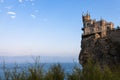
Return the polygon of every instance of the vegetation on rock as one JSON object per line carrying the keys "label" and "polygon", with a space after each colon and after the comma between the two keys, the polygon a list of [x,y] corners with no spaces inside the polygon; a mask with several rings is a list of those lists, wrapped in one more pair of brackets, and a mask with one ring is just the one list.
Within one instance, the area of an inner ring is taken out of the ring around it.
{"label": "vegetation on rock", "polygon": [[36,62],[30,66],[25,68],[20,68],[16,63],[15,66],[11,69],[7,68],[5,64],[4,64],[2,69],[4,73],[5,74],[1,75],[0,80],[120,80],[120,66],[116,67],[112,69],[108,68],[110,67],[104,66],[104,68],[101,68],[99,64],[93,64],[93,61],[89,60],[86,65],[85,65],[83,69],[82,69],[78,66],[74,66],[74,67],[71,73],[65,73],[64,69],[63,68],[60,64],[56,64],[52,65],[51,66],[47,72],[44,70],[44,65],[43,65],[36,60]]}

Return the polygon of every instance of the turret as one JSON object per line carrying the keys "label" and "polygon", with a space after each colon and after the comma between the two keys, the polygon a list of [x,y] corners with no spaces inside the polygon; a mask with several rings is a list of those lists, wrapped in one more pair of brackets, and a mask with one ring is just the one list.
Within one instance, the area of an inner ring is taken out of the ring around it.
{"label": "turret", "polygon": [[90,14],[87,13],[85,16],[83,13],[82,17],[83,23],[89,20],[90,20]]}
{"label": "turret", "polygon": [[106,22],[105,20],[101,19],[100,21],[100,25],[103,26],[105,26]]}
{"label": "turret", "polygon": [[83,14],[82,17],[83,23],[83,27],[85,27],[89,24],[91,24],[90,19],[91,21],[90,17],[90,13],[89,15],[87,11],[87,14]]}
{"label": "turret", "polygon": [[114,25],[111,21],[110,23],[110,29],[112,30],[114,27]]}
{"label": "turret", "polygon": [[112,30],[114,28],[114,24],[112,22],[108,22],[110,23],[107,23],[106,28],[107,26],[107,30]]}
{"label": "turret", "polygon": [[81,36],[86,37],[94,34],[98,34],[102,37],[105,37],[106,36],[108,31],[113,29],[114,28],[114,24],[112,22],[108,22],[102,19],[100,21],[92,20],[89,14],[87,13],[88,14],[83,14],[82,17],[83,22],[83,26],[82,31],[83,29],[83,35]]}

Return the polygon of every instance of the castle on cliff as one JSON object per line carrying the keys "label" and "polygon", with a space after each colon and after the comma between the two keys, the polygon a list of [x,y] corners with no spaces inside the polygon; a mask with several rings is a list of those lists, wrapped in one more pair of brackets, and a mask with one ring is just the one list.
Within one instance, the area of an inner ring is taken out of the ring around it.
{"label": "castle on cliff", "polygon": [[108,22],[102,19],[98,21],[94,20],[92,20],[90,14],[86,13],[88,14],[83,14],[82,17],[83,25],[83,29],[82,27],[83,32],[82,37],[86,37],[92,35],[96,35],[101,37],[105,37],[106,36],[108,31],[113,30],[114,26],[115,25],[111,22]]}

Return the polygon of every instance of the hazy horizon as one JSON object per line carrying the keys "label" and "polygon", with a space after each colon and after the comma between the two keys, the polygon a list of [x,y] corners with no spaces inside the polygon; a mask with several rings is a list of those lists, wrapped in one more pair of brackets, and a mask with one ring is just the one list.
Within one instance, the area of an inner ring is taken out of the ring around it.
{"label": "hazy horizon", "polygon": [[9,63],[25,63],[34,62],[36,58],[37,60],[39,58],[40,59],[40,63],[78,63],[79,62],[77,57],[76,56],[72,57],[74,56],[66,56],[62,57],[58,56],[38,56],[40,57],[36,56],[0,56],[0,63],[4,63],[2,62]]}
{"label": "hazy horizon", "polygon": [[118,0],[111,0],[107,1],[103,0],[96,1],[80,0],[0,0],[0,56],[29,56],[33,55],[46,56],[61,56],[59,57],[66,56],[70,57],[72,56],[76,56],[76,60],[79,55],[81,43],[81,37],[82,33],[81,28],[83,27],[82,20],[82,12],[86,13],[88,11],[90,14],[92,19],[100,20],[102,18],[109,22],[112,21],[115,25],[115,27],[120,24],[120,14],[119,16],[120,10],[119,5],[120,1]]}

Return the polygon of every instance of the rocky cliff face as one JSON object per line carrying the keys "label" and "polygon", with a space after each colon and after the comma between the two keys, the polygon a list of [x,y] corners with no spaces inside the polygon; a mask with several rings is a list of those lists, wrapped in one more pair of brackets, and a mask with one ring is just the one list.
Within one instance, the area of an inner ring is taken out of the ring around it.
{"label": "rocky cliff face", "polygon": [[100,34],[96,34],[85,37],[82,38],[81,45],[81,49],[79,57],[79,60],[82,65],[84,65],[89,58],[90,58],[95,62],[97,62],[101,64],[102,65],[106,64],[110,66],[117,65],[119,65],[120,63],[120,30],[113,30],[108,32],[106,37],[103,37],[103,38],[98,35]]}

